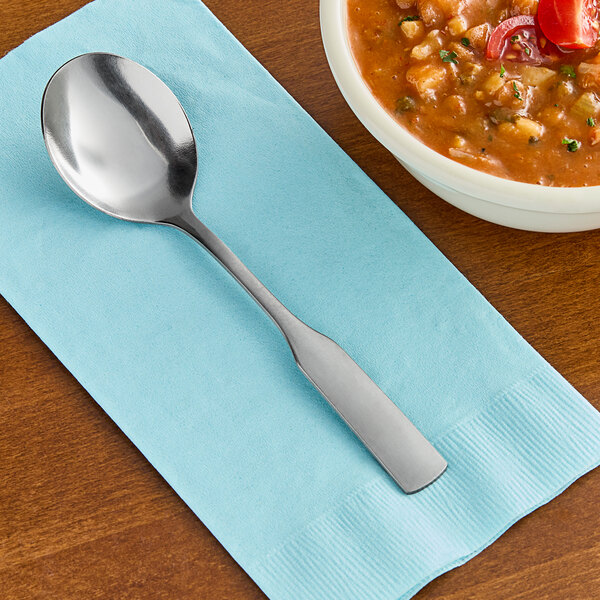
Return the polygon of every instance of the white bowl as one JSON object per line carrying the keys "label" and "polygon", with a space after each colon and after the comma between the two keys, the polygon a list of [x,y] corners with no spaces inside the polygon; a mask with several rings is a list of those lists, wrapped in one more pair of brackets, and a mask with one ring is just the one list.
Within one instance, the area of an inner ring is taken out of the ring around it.
{"label": "white bowl", "polygon": [[508,180],[479,171],[456,162],[434,151],[414,137],[395,120],[377,101],[362,78],[351,52],[347,26],[347,0],[320,0],[321,31],[326,55],[335,79],[348,104],[359,119],[377,140],[385,146],[415,178],[440,197],[459,208],[483,219],[506,226],[533,231],[554,232],[580,231],[600,228],[600,186],[563,188],[542,186]]}

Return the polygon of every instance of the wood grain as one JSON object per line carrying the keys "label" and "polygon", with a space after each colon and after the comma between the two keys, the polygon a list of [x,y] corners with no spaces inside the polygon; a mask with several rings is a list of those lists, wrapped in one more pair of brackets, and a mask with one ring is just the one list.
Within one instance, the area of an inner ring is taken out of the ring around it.
{"label": "wood grain", "polygon": [[[250,600],[264,598],[261,592],[21,319],[0,298],[0,596],[4,599],[171,599]],[[206,0],[209,7],[243,43],[543,356],[600,408],[599,345],[600,236],[596,233],[549,235],[510,230],[478,220],[442,202],[415,182],[368,134],[345,105],[328,70],[319,37],[317,0],[300,0],[248,2],[240,0]],[[557,499],[516,524],[488,549],[462,567],[437,579],[416,596],[421,600],[592,600],[600,597],[600,471],[583,477]],[[0,0],[0,55],[85,3],[81,0]]]}

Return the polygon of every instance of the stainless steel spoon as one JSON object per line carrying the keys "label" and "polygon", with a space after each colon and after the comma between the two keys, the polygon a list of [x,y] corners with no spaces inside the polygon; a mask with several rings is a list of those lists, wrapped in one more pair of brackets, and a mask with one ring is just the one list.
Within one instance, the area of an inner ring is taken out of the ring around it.
{"label": "stainless steel spoon", "polygon": [[42,130],[49,155],[59,173],[75,193],[92,206],[112,216],[126,220],[172,226],[186,233],[211,253],[247,291],[277,325],[288,342],[299,368],[329,402],[402,489],[408,493],[416,492],[431,483],[444,472],[447,465],[443,458],[398,408],[335,342],[312,329],[289,312],[243,264],[192,212],[192,198],[197,172],[196,144],[190,124],[183,109],[169,88],[147,69],[128,59],[105,53],[91,53],[74,58],[59,69],[47,83],[42,102]]}

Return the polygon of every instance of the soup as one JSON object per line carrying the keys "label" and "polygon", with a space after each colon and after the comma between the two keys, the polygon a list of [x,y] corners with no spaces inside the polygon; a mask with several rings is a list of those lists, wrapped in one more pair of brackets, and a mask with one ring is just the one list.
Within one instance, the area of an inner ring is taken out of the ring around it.
{"label": "soup", "polygon": [[[519,181],[551,186],[579,186],[600,185],[600,65],[597,12],[594,0],[564,0],[561,4],[550,0],[467,0],[348,0],[348,24],[352,51],[362,75],[375,97],[400,124],[429,147],[458,162],[491,174]],[[574,8],[568,15],[557,13],[554,4]]]}

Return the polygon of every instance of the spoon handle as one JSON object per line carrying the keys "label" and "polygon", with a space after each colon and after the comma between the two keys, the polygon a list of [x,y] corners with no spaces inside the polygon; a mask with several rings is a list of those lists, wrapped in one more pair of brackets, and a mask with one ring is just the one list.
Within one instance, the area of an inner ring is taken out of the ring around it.
{"label": "spoon handle", "polygon": [[292,314],[252,273],[229,248],[190,211],[172,219],[166,223],[183,231],[207,249],[247,291],[272,319],[282,332],[289,344],[299,368],[354,432],[401,488],[407,493],[414,493],[430,484],[443,473],[447,465],[444,459],[401,411],[351,358],[345,351],[329,338],[312,329]]}
{"label": "spoon handle", "polygon": [[212,255],[242,286],[267,314],[271,318],[287,339],[289,331],[302,322],[289,311],[258,279],[229,248],[226,244],[198,219],[193,212],[190,211],[171,219],[166,223],[181,230],[209,251]]}

